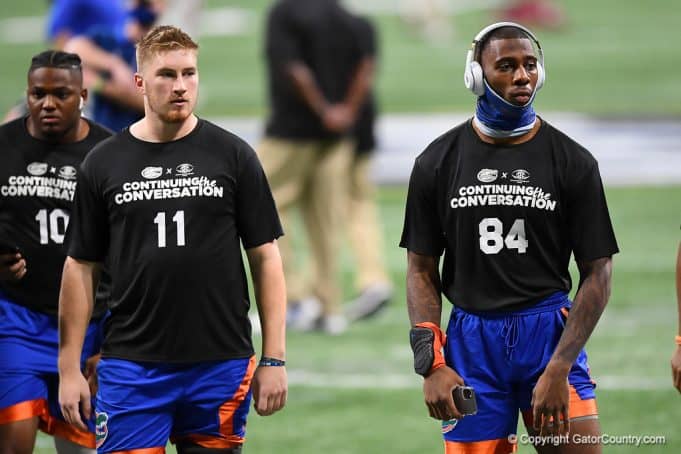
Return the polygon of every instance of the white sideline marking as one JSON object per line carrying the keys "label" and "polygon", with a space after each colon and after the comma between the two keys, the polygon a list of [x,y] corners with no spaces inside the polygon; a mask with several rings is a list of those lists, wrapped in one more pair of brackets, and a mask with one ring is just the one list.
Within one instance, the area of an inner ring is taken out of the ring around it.
{"label": "white sideline marking", "polygon": [[[253,29],[254,12],[248,9],[233,7],[222,7],[224,8],[206,9],[201,12],[199,31],[199,36],[227,36],[244,35]],[[0,20],[0,42],[12,44],[27,44],[44,42],[46,38],[46,16],[28,16],[26,17],[11,17]]]}
{"label": "white sideline marking", "polygon": [[[341,389],[363,389],[367,390],[378,389],[394,390],[411,389],[421,389],[421,378],[412,374],[337,374],[313,372],[294,369],[287,371],[289,384],[318,388]],[[671,378],[649,377],[612,376],[596,376],[597,389],[606,390],[672,390]]]}

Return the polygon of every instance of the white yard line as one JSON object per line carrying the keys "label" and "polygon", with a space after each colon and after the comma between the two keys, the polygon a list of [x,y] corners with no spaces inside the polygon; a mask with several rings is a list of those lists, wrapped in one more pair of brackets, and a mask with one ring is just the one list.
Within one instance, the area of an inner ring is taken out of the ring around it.
{"label": "white yard line", "polygon": [[[252,31],[255,14],[251,9],[232,7],[225,7],[201,11],[199,35],[204,37],[244,35]],[[25,17],[11,17],[0,20],[0,42],[11,44],[29,44],[45,42],[46,38],[46,16],[27,16]]]}
{"label": "white yard line", "polygon": [[[305,387],[333,389],[395,390],[412,389],[419,389],[422,385],[420,377],[412,374],[356,374],[350,373],[346,374],[313,372],[304,370],[292,369],[287,371],[290,385]],[[671,378],[653,377],[623,376],[611,375],[607,376],[595,377],[597,384],[597,389],[606,390],[665,390],[672,389]]]}

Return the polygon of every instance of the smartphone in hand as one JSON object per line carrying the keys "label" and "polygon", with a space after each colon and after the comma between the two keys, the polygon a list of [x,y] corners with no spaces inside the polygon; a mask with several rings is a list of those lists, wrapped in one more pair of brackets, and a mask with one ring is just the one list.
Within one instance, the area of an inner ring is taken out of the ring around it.
{"label": "smartphone in hand", "polygon": [[477,413],[477,404],[474,390],[472,387],[462,386],[457,386],[452,391],[453,400],[458,411],[463,415],[473,415]]}

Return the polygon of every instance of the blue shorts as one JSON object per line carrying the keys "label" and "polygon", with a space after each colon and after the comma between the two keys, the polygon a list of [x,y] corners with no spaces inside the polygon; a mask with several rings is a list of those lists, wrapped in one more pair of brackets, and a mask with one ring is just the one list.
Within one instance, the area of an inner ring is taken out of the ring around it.
{"label": "blue shorts", "polygon": [[[519,411],[523,413],[526,424],[531,424],[531,401],[533,389],[553,354],[564,328],[571,302],[563,292],[553,295],[534,306],[514,312],[498,313],[470,313],[454,307],[447,330],[447,339],[445,349],[446,362],[463,378],[465,385],[474,387],[478,406],[478,413],[456,421],[443,422],[443,434],[448,452],[466,452],[476,445],[490,452],[513,452],[513,447],[508,441],[509,435],[516,434]],[[583,349],[569,372],[570,395],[569,418],[589,417],[597,415],[594,390],[595,384],[590,377],[586,353]]]}
{"label": "blue shorts", "polygon": [[[35,311],[9,301],[0,296],[0,424],[5,424],[38,416],[40,420],[40,429],[47,433],[64,438],[86,447],[94,447],[94,417],[89,423],[91,432],[83,432],[65,422],[62,416],[58,401],[58,326],[56,317]],[[87,330],[81,361],[83,366],[87,358],[99,352],[101,343],[101,321],[91,323]]]}
{"label": "blue shorts", "polygon": [[193,364],[177,364],[138,362],[113,358],[103,358],[97,367],[99,386],[95,404],[97,452],[110,452],[143,449],[164,448],[169,439],[174,443],[187,441],[207,448],[227,449],[240,446],[244,443],[246,421],[251,399],[251,382],[255,366],[255,357]]}

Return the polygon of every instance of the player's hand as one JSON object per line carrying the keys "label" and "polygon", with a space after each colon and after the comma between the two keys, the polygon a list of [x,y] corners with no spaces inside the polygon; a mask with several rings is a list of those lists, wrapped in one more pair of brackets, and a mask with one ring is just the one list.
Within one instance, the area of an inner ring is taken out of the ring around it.
{"label": "player's hand", "polygon": [[540,436],[557,435],[567,435],[569,432],[569,385],[567,376],[567,372],[557,371],[549,366],[540,377],[533,391],[531,404],[533,412],[533,426]]}
{"label": "player's hand", "polygon": [[84,377],[87,379],[88,384],[91,395],[92,396],[96,395],[98,387],[97,366],[98,363],[101,358],[101,354],[96,354],[87,359],[85,365],[83,372]]}
{"label": "player's hand", "polygon": [[439,368],[434,371],[424,379],[423,388],[425,403],[428,408],[430,417],[440,420],[462,419],[463,416],[456,407],[453,400],[452,392],[455,387],[464,385],[463,379],[451,367],[445,366]]}
{"label": "player's hand", "polygon": [[82,430],[87,431],[87,427],[81,417],[80,407],[82,402],[82,414],[88,420],[91,416],[91,396],[88,383],[84,376],[79,371],[70,374],[60,375],[59,386],[59,402],[64,419],[69,423]]}
{"label": "player's hand", "polygon": [[671,363],[673,382],[675,388],[681,393],[681,346],[678,346],[675,351],[674,355],[672,356]]}
{"label": "player's hand", "polygon": [[27,266],[26,261],[18,251],[17,253],[0,254],[0,280],[5,281],[18,281],[24,277],[27,271]]}
{"label": "player's hand", "polygon": [[254,374],[253,381],[253,389],[254,407],[257,413],[262,416],[268,416],[283,408],[286,402],[287,396],[287,376],[285,367],[281,366],[258,366]]}

